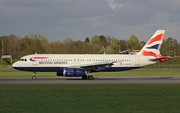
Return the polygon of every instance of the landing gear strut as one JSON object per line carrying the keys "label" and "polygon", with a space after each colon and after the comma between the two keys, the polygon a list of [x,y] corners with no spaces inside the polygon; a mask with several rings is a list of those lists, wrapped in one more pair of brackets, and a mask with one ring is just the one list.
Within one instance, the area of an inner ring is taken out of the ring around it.
{"label": "landing gear strut", "polygon": [[36,78],[36,73],[35,71],[32,77],[33,80],[37,79]]}
{"label": "landing gear strut", "polygon": [[92,74],[91,75],[91,70],[88,70],[87,72],[88,78],[89,80],[93,80],[94,78]]}

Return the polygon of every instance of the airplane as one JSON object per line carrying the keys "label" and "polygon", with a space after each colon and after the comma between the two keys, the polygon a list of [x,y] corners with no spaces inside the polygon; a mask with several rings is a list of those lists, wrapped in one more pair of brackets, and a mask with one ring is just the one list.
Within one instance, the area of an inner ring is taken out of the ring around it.
{"label": "airplane", "polygon": [[168,60],[168,58],[160,55],[160,48],[162,44],[165,31],[166,30],[157,30],[154,34],[145,45],[138,53],[134,54],[123,54],[125,55],[119,54],[34,54],[23,56],[20,60],[13,63],[12,67],[15,69],[23,71],[29,71],[33,72],[33,74],[32,79],[36,79],[36,72],[56,72],[57,77],[58,76],[73,77],[82,77],[82,79],[86,79],[93,80],[94,78],[92,74],[92,72],[111,72],[129,70],[143,67],[149,65],[150,65]]}

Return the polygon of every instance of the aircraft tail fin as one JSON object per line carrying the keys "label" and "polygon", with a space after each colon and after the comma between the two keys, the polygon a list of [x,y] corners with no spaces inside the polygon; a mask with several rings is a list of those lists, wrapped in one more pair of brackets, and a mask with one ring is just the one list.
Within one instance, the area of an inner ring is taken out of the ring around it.
{"label": "aircraft tail fin", "polygon": [[162,56],[160,54],[160,50],[163,40],[165,32],[165,30],[157,30],[154,34],[145,45],[140,51],[139,54],[143,55],[144,56],[152,56],[156,58],[157,59],[161,58]]}

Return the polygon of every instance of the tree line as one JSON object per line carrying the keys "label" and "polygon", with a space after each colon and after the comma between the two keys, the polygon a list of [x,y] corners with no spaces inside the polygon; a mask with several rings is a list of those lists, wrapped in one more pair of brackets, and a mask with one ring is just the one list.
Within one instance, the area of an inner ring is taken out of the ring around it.
{"label": "tree line", "polygon": [[[17,59],[16,60],[25,55],[38,53],[39,54],[104,54],[102,53],[111,54],[117,54],[121,51],[128,50],[132,51],[135,50],[139,50],[144,46],[146,42],[142,41],[138,41],[140,40],[134,35],[131,35],[128,40],[123,40],[108,36],[100,35],[95,35],[90,38],[88,37],[83,41],[79,40],[75,41],[70,38],[68,38],[63,41],[58,40],[52,42],[48,42],[47,38],[39,34],[34,34],[26,35],[26,36],[22,38],[12,34],[8,36],[1,36],[0,39],[0,47],[1,53],[0,51],[0,56],[5,55],[12,55],[13,59]],[[180,55],[180,45],[177,41],[177,40],[170,37],[166,39],[165,39],[162,45],[161,50],[161,54],[167,56],[171,56]]]}

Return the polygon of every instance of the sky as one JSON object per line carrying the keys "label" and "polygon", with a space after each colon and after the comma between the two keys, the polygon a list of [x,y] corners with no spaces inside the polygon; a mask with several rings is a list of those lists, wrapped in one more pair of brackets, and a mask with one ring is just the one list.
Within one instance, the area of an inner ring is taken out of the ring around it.
{"label": "sky", "polygon": [[84,41],[86,37],[90,38],[96,34],[99,35],[109,36],[124,40],[128,40],[131,34],[137,36],[140,41],[147,41],[153,35],[156,30],[161,29],[166,30],[165,39],[169,37],[176,39],[180,42],[180,0],[115,0],[0,0],[0,36],[8,35],[13,34],[17,36],[22,38],[26,35],[33,34],[39,34],[47,38],[49,42],[56,41],[58,40],[63,41],[68,38],[70,38],[75,41],[78,40]]}

